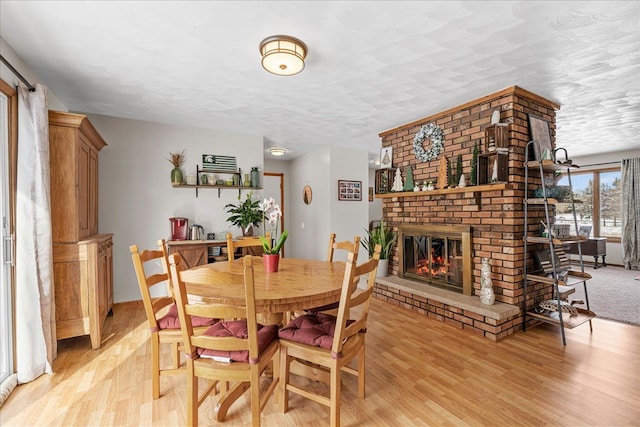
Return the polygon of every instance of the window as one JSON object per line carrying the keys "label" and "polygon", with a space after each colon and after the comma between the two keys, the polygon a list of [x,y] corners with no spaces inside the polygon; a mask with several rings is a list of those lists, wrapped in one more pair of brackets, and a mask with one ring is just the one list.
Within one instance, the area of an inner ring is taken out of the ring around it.
{"label": "window", "polygon": [[[591,237],[605,237],[614,242],[620,242],[621,234],[621,173],[620,168],[613,168],[584,172],[571,172],[571,182],[573,187],[574,199],[581,201],[576,206],[576,217],[578,226],[592,226]],[[572,214],[569,205],[559,205],[557,212],[557,222],[571,224],[571,235],[577,235]],[[563,176],[558,182],[558,186],[569,185],[569,180],[567,176]]]}

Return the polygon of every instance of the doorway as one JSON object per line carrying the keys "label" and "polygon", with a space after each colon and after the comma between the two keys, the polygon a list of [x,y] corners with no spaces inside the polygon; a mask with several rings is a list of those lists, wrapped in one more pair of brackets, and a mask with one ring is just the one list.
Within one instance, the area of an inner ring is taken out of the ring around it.
{"label": "doorway", "polygon": [[2,173],[0,175],[0,220],[2,243],[0,247],[0,384],[13,373],[13,359],[12,302],[11,269],[13,264],[12,253],[12,239],[10,225],[9,190],[9,99],[4,93],[0,92],[0,164]]}

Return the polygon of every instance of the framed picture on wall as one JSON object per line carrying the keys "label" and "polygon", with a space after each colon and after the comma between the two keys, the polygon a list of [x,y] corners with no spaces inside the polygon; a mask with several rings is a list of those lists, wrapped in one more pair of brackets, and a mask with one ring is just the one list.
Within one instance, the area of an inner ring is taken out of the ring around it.
{"label": "framed picture on wall", "polygon": [[550,130],[548,122],[539,117],[529,114],[528,114],[530,139],[535,142],[530,146],[529,159],[532,160],[551,160],[556,161],[553,157],[553,147],[552,147]]}
{"label": "framed picture on wall", "polygon": [[380,161],[379,161],[381,169],[390,168],[392,167],[393,152],[393,148],[391,147],[382,147],[380,153]]}
{"label": "framed picture on wall", "polygon": [[338,180],[338,200],[343,201],[358,201],[362,200],[362,182],[360,181]]}

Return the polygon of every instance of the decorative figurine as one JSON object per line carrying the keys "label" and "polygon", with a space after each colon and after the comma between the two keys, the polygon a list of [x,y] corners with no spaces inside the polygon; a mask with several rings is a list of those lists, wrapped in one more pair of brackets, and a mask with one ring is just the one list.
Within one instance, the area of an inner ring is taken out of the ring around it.
{"label": "decorative figurine", "polygon": [[459,187],[466,187],[466,181],[465,176],[466,175],[462,174],[459,181],[458,186]]}
{"label": "decorative figurine", "polygon": [[393,184],[392,191],[397,192],[401,192],[403,188],[403,184],[401,174],[401,173],[399,166],[396,170],[395,176]]}
{"label": "decorative figurine", "polygon": [[482,304],[489,305],[493,305],[495,301],[495,296],[492,285],[491,273],[491,269],[488,258],[482,258],[481,273],[481,281],[480,300]]}
{"label": "decorative figurine", "polygon": [[413,175],[411,167],[409,166],[408,168],[406,177],[403,188],[403,191],[412,191],[414,187]]}
{"label": "decorative figurine", "polygon": [[438,179],[437,181],[439,189],[443,189],[447,188],[448,162],[447,158],[443,155],[440,160],[438,170]]}
{"label": "decorative figurine", "polygon": [[490,182],[497,182],[498,180],[498,165],[497,156],[495,160],[494,159],[494,163],[491,180]]}

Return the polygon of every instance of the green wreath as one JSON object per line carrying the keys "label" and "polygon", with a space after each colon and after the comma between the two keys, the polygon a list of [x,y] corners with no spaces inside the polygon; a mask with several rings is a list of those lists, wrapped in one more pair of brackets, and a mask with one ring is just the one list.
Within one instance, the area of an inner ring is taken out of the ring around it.
{"label": "green wreath", "polygon": [[[423,162],[430,161],[438,157],[443,150],[444,146],[444,135],[440,127],[432,123],[423,126],[416,134],[413,141],[414,151],[417,158]],[[432,145],[427,151],[423,147],[423,143],[427,139],[431,139]]]}

